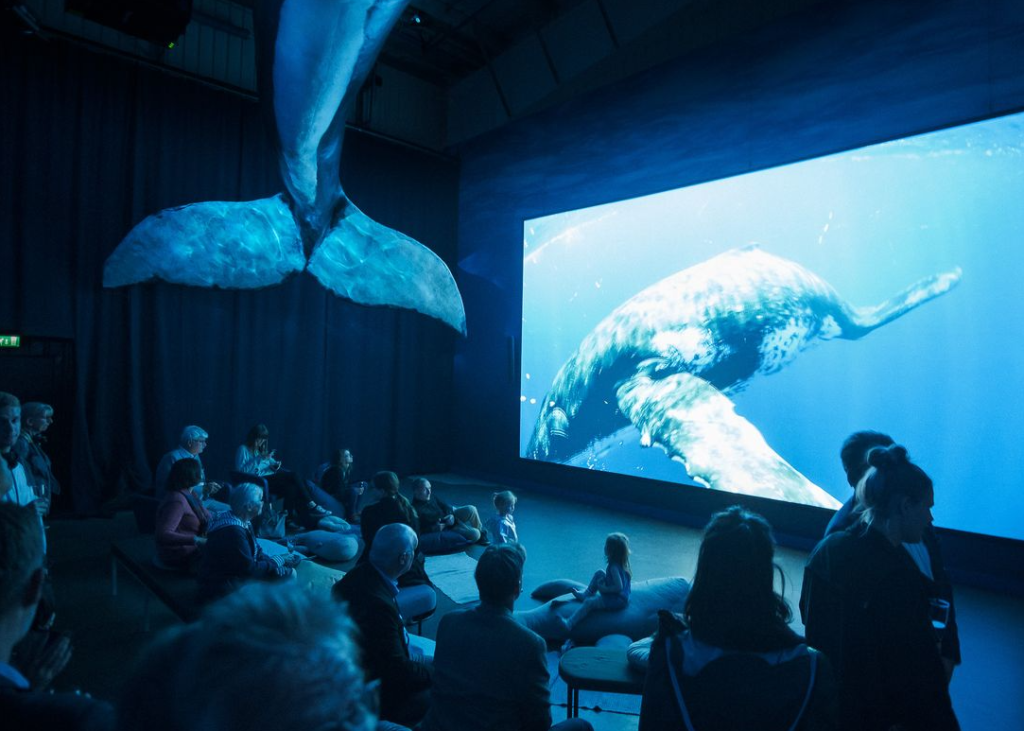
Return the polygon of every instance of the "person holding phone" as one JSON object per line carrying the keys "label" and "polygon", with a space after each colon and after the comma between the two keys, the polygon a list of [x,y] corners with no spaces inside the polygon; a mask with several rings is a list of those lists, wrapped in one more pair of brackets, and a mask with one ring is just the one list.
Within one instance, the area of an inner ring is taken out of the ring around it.
{"label": "person holding phone", "polygon": [[266,481],[271,493],[279,495],[284,499],[286,508],[304,524],[331,515],[331,511],[327,510],[315,502],[308,487],[300,476],[289,470],[282,469],[282,462],[276,456],[276,450],[269,449],[269,430],[265,424],[256,424],[248,433],[244,442],[236,451],[235,471],[258,477]]}

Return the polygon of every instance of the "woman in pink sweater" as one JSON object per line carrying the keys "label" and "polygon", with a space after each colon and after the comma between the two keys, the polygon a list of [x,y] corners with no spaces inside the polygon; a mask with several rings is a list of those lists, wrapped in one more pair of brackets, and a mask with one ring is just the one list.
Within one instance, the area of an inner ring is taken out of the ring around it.
{"label": "woman in pink sweater", "polygon": [[166,493],[157,510],[155,535],[158,560],[167,567],[189,569],[198,557],[200,549],[206,541],[205,535],[210,516],[195,491],[201,489],[202,473],[198,461],[191,459],[181,459],[174,463],[169,474]]}

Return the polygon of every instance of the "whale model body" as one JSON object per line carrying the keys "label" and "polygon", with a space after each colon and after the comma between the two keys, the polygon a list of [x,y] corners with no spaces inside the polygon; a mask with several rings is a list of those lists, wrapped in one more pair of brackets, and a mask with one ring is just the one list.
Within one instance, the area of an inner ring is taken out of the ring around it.
{"label": "whale model body", "polygon": [[535,427],[525,456],[546,461],[567,461],[596,441],[631,423],[640,430],[642,446],[658,445],[684,465],[692,478],[711,488],[835,508],[840,502],[804,477],[769,447],[757,429],[736,412],[728,394],[743,390],[754,376],[775,373],[817,341],[838,338],[855,340],[949,290],[960,281],[960,269],[926,278],[877,306],[860,308],[847,304],[828,283],[796,263],[771,255],[754,246],[729,251],[660,281],[623,303],[594,328],[556,375]]}
{"label": "whale model body", "polygon": [[333,293],[361,304],[393,306],[418,310],[465,334],[465,311],[453,276],[442,260],[420,243],[365,216],[344,193],[340,178],[340,161],[346,118],[386,39],[410,0],[270,0],[254,4],[261,104],[276,141],[284,192],[271,198],[245,202],[203,202],[164,210],[143,220],[123,239],[104,265],[104,287],[118,287],[154,279],[203,287],[256,288],[274,284],[305,268]]}

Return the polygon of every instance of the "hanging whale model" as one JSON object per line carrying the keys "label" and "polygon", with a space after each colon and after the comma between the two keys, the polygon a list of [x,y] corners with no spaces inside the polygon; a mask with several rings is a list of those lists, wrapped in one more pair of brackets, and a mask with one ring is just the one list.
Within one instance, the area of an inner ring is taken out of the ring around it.
{"label": "hanging whale model", "polygon": [[922,279],[878,306],[859,308],[848,305],[827,282],[799,265],[752,247],[732,250],[670,276],[633,296],[600,322],[557,373],[534,428],[526,456],[533,459],[564,462],[631,422],[640,431],[642,446],[659,445],[672,458],[681,462],[693,479],[710,488],[831,508],[839,507],[840,502],[806,478],[771,449],[755,426],[738,414],[727,395],[742,390],[755,375],[775,373],[818,340],[842,339],[856,340],[953,288],[962,277],[959,269]]}
{"label": "hanging whale model", "polygon": [[340,182],[340,160],[346,118],[388,35],[410,0],[270,0],[254,4],[261,103],[276,141],[285,192],[267,199],[244,202],[203,202],[164,210],[145,219],[130,231],[104,264],[104,287],[120,287],[156,278],[175,283],[206,287],[257,288],[272,285],[305,268],[333,293],[361,304],[386,305],[417,310],[442,321],[465,334],[465,311],[454,277],[441,259],[420,243],[365,216],[346,195]]}

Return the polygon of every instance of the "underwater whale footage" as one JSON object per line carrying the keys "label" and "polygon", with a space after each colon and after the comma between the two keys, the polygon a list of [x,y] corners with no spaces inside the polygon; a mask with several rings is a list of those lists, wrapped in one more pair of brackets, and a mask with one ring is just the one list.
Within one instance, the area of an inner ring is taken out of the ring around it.
{"label": "underwater whale footage", "polygon": [[837,455],[843,439],[854,430],[873,429],[890,433],[936,481],[936,524],[977,533],[1024,539],[1024,493],[1015,484],[1022,456],[1024,347],[1019,336],[1024,253],[1024,117],[1021,113],[666,192],[525,221],[520,453],[521,457],[835,509],[851,495]]}

